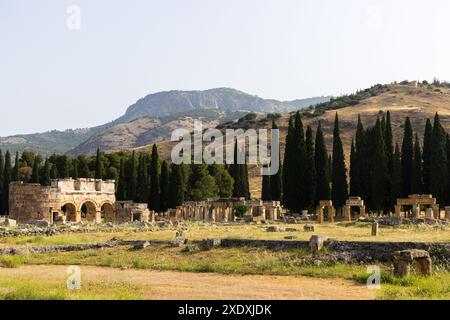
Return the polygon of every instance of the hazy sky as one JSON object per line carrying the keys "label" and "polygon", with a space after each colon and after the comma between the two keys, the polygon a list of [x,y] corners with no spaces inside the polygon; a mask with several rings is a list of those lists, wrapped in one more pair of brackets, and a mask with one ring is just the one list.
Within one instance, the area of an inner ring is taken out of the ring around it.
{"label": "hazy sky", "polygon": [[[206,89],[216,87],[231,87],[264,97],[283,100],[321,95],[348,93],[375,84],[407,79],[450,79],[450,0],[389,0],[385,1],[345,0],[126,0],[38,0],[0,0],[0,136],[58,129],[86,127],[101,124],[119,116],[139,98],[158,91],[176,89]],[[76,11],[66,12],[71,4],[80,8],[80,30],[71,30],[78,25]]]}

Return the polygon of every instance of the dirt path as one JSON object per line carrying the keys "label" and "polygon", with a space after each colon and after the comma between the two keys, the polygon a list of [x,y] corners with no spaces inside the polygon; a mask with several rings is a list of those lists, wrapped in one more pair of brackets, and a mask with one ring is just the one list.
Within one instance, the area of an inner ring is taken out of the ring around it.
{"label": "dirt path", "polygon": [[[83,290],[83,282],[112,285],[117,284],[124,284],[137,288],[144,299],[173,299],[188,300],[211,299],[234,299],[238,300],[253,299],[259,300],[268,299],[302,299],[306,300],[325,299],[375,299],[375,294],[372,290],[368,290],[366,286],[358,285],[351,281],[335,278],[327,279],[304,277],[280,276],[250,276],[226,275],[203,273],[160,272],[148,270],[122,270],[110,268],[81,266],[81,281]],[[14,269],[8,269],[0,268],[0,278],[6,278],[31,279],[36,281],[60,285],[66,281],[66,266],[55,266],[24,266]]]}

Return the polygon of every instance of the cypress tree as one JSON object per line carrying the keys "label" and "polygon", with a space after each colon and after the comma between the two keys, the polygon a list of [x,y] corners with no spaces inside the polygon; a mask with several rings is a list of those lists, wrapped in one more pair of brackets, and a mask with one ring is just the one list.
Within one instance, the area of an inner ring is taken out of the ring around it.
{"label": "cypress tree", "polygon": [[422,157],[420,145],[418,136],[416,133],[415,137],[414,150],[413,162],[412,181],[412,193],[415,194],[421,194],[422,190]]}
{"label": "cypress tree", "polygon": [[271,192],[270,188],[271,184],[271,180],[269,175],[263,175],[262,180],[262,192],[261,199],[264,201],[270,201],[271,199]]}
{"label": "cypress tree", "polygon": [[336,112],[334,129],[333,136],[333,147],[332,170],[332,197],[333,203],[336,208],[341,208],[344,206],[348,196],[348,186],[347,181],[345,161],[342,143],[340,136],[339,121],[337,112]]}
{"label": "cypress tree", "polygon": [[160,170],[159,157],[157,147],[155,143],[152,148],[150,167],[150,183],[151,181],[150,190],[150,202],[149,204],[152,209],[158,212],[160,211]]}
{"label": "cypress tree", "polygon": [[411,176],[412,178],[413,146],[413,134],[411,124],[409,117],[407,117],[405,123],[403,140],[401,153],[402,167],[402,196],[405,197],[409,196],[412,192],[412,183]]}
{"label": "cypress tree", "polygon": [[51,184],[50,168],[50,164],[48,158],[45,161],[44,166],[43,173],[40,180],[41,185],[48,186]]}
{"label": "cypress tree", "polygon": [[99,149],[97,149],[95,167],[95,179],[103,179],[104,175],[104,166],[101,153]]}
{"label": "cypress tree", "polygon": [[0,150],[0,213],[3,213],[3,187],[4,173],[3,175],[5,163],[4,162],[4,158],[2,150]]}
{"label": "cypress tree", "polygon": [[169,175],[170,175],[168,162],[164,161],[163,162],[161,168],[161,173],[160,190],[161,194],[160,203],[160,209],[162,212],[166,212],[168,210],[169,206]]}
{"label": "cypress tree", "polygon": [[351,191],[352,195],[364,197],[366,195],[364,191],[366,182],[364,181],[365,167],[366,158],[365,151],[365,132],[361,120],[360,116],[358,116],[357,131],[356,130],[355,141],[354,158],[351,162],[351,174],[350,172],[352,186]]}
{"label": "cypress tree", "polygon": [[54,164],[52,164],[51,167],[50,176],[51,174],[51,179],[54,180],[59,178],[59,173],[56,165]]}
{"label": "cypress tree", "polygon": [[391,122],[391,116],[390,111],[387,111],[385,128],[384,131],[384,138],[386,161],[387,174],[386,177],[386,205],[385,207],[386,211],[392,210],[395,204],[396,198],[393,198],[392,190],[393,178],[394,174],[393,169],[394,171],[394,151],[393,134]]}
{"label": "cypress tree", "polygon": [[430,183],[431,158],[433,138],[433,132],[432,134],[433,128],[430,119],[427,119],[425,128],[423,144],[423,153],[422,157],[423,163],[422,168],[422,172],[423,194],[431,194]]}
{"label": "cypress tree", "polygon": [[[126,178],[125,165],[123,157],[120,159],[119,178],[117,188],[117,198],[119,201],[123,201],[127,199],[126,188],[127,183],[126,182]],[[148,201],[144,201],[145,204]]]}
{"label": "cypress tree", "polygon": [[39,157],[35,156],[33,165],[32,174],[31,183],[35,183],[36,184],[40,183],[39,171],[38,158]]}
{"label": "cypress tree", "polygon": [[[279,161],[279,168],[278,172],[274,175],[270,177],[270,194],[271,200],[276,201],[281,201],[282,191],[282,168],[281,159],[280,155],[278,155]],[[272,129],[274,130],[278,129],[278,127],[273,119],[272,125]]]}
{"label": "cypress tree", "polygon": [[3,205],[3,213],[9,213],[9,185],[11,181],[12,176],[11,157],[10,153],[8,150],[5,155],[5,164],[3,172],[3,199],[2,197]]}
{"label": "cypress tree", "polygon": [[91,175],[89,167],[89,163],[87,159],[83,156],[78,158],[79,173],[79,177],[84,178],[90,178]]}
{"label": "cypress tree", "polygon": [[[292,116],[289,120],[288,132],[286,137],[285,150],[284,160],[283,165],[283,173],[282,177],[283,187],[282,186],[283,194],[283,198],[282,196],[284,206],[289,209],[293,209],[294,205],[295,189],[294,191],[295,179],[294,172],[293,168],[295,163],[295,156],[294,133],[294,124]],[[235,184],[236,186],[236,179]]]}
{"label": "cypress tree", "polygon": [[395,199],[400,198],[402,193],[402,180],[401,155],[400,148],[398,144],[396,144],[394,154],[393,168],[392,187],[392,197]]}
{"label": "cypress tree", "polygon": [[181,206],[184,202],[184,192],[185,188],[183,185],[183,180],[181,167],[180,165],[172,164],[171,166],[169,184],[168,204],[168,208],[176,209],[176,207]]}
{"label": "cypress tree", "polygon": [[149,194],[148,173],[148,165],[146,159],[146,157],[142,154],[140,154],[138,162],[138,167],[137,186],[136,190],[137,194],[137,200],[141,203],[147,203],[149,199],[150,193]]}
{"label": "cypress tree", "polygon": [[297,212],[308,208],[308,200],[306,196],[306,192],[305,177],[307,169],[306,164],[306,150],[304,130],[303,124],[301,118],[300,113],[301,112],[297,111],[294,122],[294,143],[295,149],[293,165],[293,174],[294,184],[293,209]]}
{"label": "cypress tree", "polygon": [[71,175],[73,179],[78,179],[79,177],[79,173],[78,168],[79,166],[78,159],[74,158],[73,160],[72,158],[72,175]]}
{"label": "cypress tree", "polygon": [[385,192],[386,174],[386,163],[385,148],[382,127],[381,123],[378,118],[376,124],[373,130],[373,150],[371,167],[372,169],[371,190],[370,205],[373,210],[380,212],[384,207]]}
{"label": "cypress tree", "polygon": [[436,114],[433,126],[432,137],[433,138],[432,143],[431,161],[430,176],[430,188],[432,193],[437,199],[438,203],[443,204],[447,197],[447,192],[448,180],[442,177],[447,177],[447,166],[446,143],[446,136],[445,131],[442,126],[440,122],[439,116],[440,115]]}
{"label": "cypress tree", "polygon": [[128,167],[129,167],[128,181],[126,191],[127,189],[127,196],[128,200],[131,200],[136,201],[137,199],[137,174],[138,176],[137,169],[137,161],[135,151],[133,151],[130,159]]}
{"label": "cypress tree", "polygon": [[10,181],[20,181],[20,170],[19,172],[20,166],[19,161],[20,157],[19,156],[19,152],[16,152],[15,161],[14,169],[13,170],[11,179],[13,179]]}
{"label": "cypress tree", "polygon": [[312,128],[308,125],[306,132],[305,144],[306,158],[306,162],[304,182],[305,198],[305,208],[311,208],[314,206],[315,194],[315,184],[316,180],[315,175],[316,175],[315,170],[315,161],[314,148],[313,133]]}
{"label": "cypress tree", "polygon": [[323,134],[320,121],[316,132],[315,147],[315,170],[316,174],[315,178],[316,180],[315,184],[316,188],[315,199],[315,204],[318,205],[320,200],[330,200],[330,188],[327,169],[328,167],[328,156]]}
{"label": "cypress tree", "polygon": [[350,173],[349,171],[350,179],[350,195],[355,196],[359,195],[358,191],[357,180],[358,179],[356,170],[357,164],[356,158],[357,156],[355,146],[353,138],[351,142],[350,163]]}
{"label": "cypress tree", "polygon": [[247,162],[245,158],[245,164],[238,164],[238,154],[237,141],[236,139],[234,150],[234,162],[230,165],[229,172],[233,179],[234,180],[233,195],[234,198],[239,198],[243,197],[249,200],[250,196],[249,187]]}

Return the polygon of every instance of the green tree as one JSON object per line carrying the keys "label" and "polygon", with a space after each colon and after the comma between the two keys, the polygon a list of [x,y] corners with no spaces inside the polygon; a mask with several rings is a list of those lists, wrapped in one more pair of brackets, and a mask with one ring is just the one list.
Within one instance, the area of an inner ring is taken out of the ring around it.
{"label": "green tree", "polygon": [[448,180],[442,177],[447,177],[447,166],[446,143],[446,134],[440,122],[439,114],[436,114],[433,126],[432,139],[433,137],[432,144],[431,160],[430,175],[430,188],[432,193],[437,199],[438,203],[443,204],[447,198]]}
{"label": "green tree", "polygon": [[[278,154],[279,162],[279,168],[278,172],[274,175],[270,177],[270,194],[271,200],[276,201],[281,201],[282,193],[282,167],[280,154]],[[278,129],[278,127],[275,121],[276,120],[273,120],[272,125],[272,130],[274,130]]]}
{"label": "green tree", "polygon": [[161,194],[160,201],[160,209],[162,212],[166,212],[168,210],[169,206],[169,175],[170,177],[169,167],[168,163],[164,160],[162,163],[161,169],[160,190]]}
{"label": "green tree", "polygon": [[20,152],[16,152],[15,161],[15,163],[12,174],[12,181],[19,181],[21,180],[20,173],[20,165],[19,158],[20,160],[19,153]]}
{"label": "green tree", "polygon": [[136,189],[137,195],[136,195],[138,203],[146,203],[149,201],[150,191],[148,169],[148,164],[146,160],[146,158],[144,154],[140,154],[138,162],[138,168],[137,185]]}
{"label": "green tree", "polygon": [[12,175],[11,155],[9,151],[6,151],[5,158],[5,164],[3,172],[3,197],[2,199],[3,203],[2,207],[3,209],[3,213],[8,213],[9,211],[9,202],[8,204],[9,196],[9,185],[11,181]]}
{"label": "green tree", "polygon": [[306,207],[304,208],[311,208],[314,206],[315,194],[315,184],[316,180],[315,175],[316,175],[315,170],[314,142],[314,141],[312,128],[308,125],[306,132],[305,144],[306,160],[304,180],[305,201]]}
{"label": "green tree", "polygon": [[393,197],[392,188],[393,181],[392,181],[394,174],[393,169],[394,171],[394,149],[393,134],[391,122],[391,116],[390,111],[387,111],[385,128],[384,131],[384,138],[386,161],[387,174],[386,179],[386,205],[385,207],[386,211],[393,209],[395,204],[396,198]]}
{"label": "green tree", "polygon": [[104,166],[101,151],[100,153],[100,149],[97,149],[95,165],[95,179],[103,179],[104,175]]}
{"label": "green tree", "polygon": [[431,123],[430,119],[427,119],[425,128],[423,144],[423,153],[422,158],[423,162],[422,169],[422,174],[423,192],[426,194],[431,194],[430,183],[431,158],[433,138],[433,127]]}
{"label": "green tree", "polygon": [[214,177],[216,181],[216,185],[218,186],[219,190],[219,197],[222,198],[229,198],[232,196],[234,184],[234,180],[226,169],[225,166],[217,164],[213,164],[208,167],[208,168],[210,175]]}
{"label": "green tree", "polygon": [[345,161],[342,142],[340,137],[340,133],[339,124],[338,114],[336,112],[334,129],[333,136],[333,147],[332,170],[332,198],[334,206],[338,208],[342,208],[347,200],[348,194],[348,186],[347,181]]}
{"label": "green tree", "polygon": [[405,122],[404,133],[401,155],[402,155],[402,196],[406,197],[412,193],[412,185],[411,176],[412,178],[413,156],[414,151],[413,148],[413,133],[411,123],[409,117],[407,117]]}
{"label": "green tree", "polygon": [[123,201],[127,199],[127,192],[126,194],[127,183],[125,167],[125,162],[123,158],[120,159],[119,179],[117,185],[117,198],[119,201]]}
{"label": "green tree", "polygon": [[323,133],[320,122],[319,122],[316,134],[315,145],[315,163],[316,181],[315,183],[316,187],[315,200],[315,204],[318,205],[319,201],[324,200],[330,200],[330,189],[328,171],[328,156],[324,138]]}
{"label": "green tree", "polygon": [[136,201],[137,199],[137,174],[138,176],[137,167],[137,162],[136,155],[135,151],[133,151],[131,157],[128,162],[127,186],[126,191],[127,189],[127,200],[131,200]]}
{"label": "green tree", "polygon": [[395,199],[400,198],[402,193],[402,176],[401,159],[401,155],[400,148],[398,144],[396,144],[394,154],[393,168],[392,187],[392,197]]}
{"label": "green tree", "polygon": [[183,185],[183,181],[182,170],[180,165],[172,164],[171,166],[169,184],[168,207],[175,209],[176,207],[181,206],[184,202],[184,192],[185,188]]}
{"label": "green tree", "polygon": [[413,160],[412,177],[412,193],[415,194],[421,194],[422,190],[422,157],[419,139],[417,134],[415,135],[414,152]]}
{"label": "green tree", "polygon": [[158,212],[160,211],[160,169],[159,156],[156,144],[154,144],[152,148],[150,167],[150,179],[151,183],[150,188],[150,202],[149,204],[152,209]]}
{"label": "green tree", "polygon": [[39,160],[37,156],[35,156],[34,163],[33,162],[32,176],[31,183],[35,183],[36,184],[40,183],[39,170],[40,170],[39,165]]}
{"label": "green tree", "polygon": [[372,148],[373,152],[371,158],[372,177],[371,182],[371,189],[370,206],[372,210],[380,212],[384,207],[386,176],[387,171],[386,166],[386,161],[385,148],[382,127],[381,123],[379,119],[377,119],[376,124],[373,130],[373,143]]}
{"label": "green tree", "polygon": [[50,186],[51,182],[50,168],[50,164],[48,158],[45,161],[43,169],[43,173],[40,178],[40,181],[41,185],[46,186]]}
{"label": "green tree", "polygon": [[270,176],[268,175],[263,175],[262,180],[262,190],[261,199],[264,201],[270,201],[271,199],[270,191],[271,193],[270,186]]}

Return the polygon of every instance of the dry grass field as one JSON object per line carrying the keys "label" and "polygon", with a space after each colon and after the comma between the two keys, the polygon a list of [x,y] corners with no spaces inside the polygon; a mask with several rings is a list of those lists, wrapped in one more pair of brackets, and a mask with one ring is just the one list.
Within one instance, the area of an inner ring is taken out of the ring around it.
{"label": "dry grass field", "polygon": [[[303,262],[302,258],[310,253],[303,250],[289,250],[275,251],[262,248],[218,248],[210,251],[196,250],[183,253],[182,248],[165,245],[152,245],[140,251],[127,246],[83,251],[0,257],[0,299],[240,299],[450,299],[450,272],[441,266],[435,266],[434,275],[428,278],[414,276],[404,279],[393,277],[391,265],[380,265],[382,272],[382,286],[380,290],[370,290],[365,286],[368,277],[367,266],[337,263],[311,264]],[[342,223],[315,225],[315,234],[339,240],[366,241],[415,241],[450,242],[450,230],[443,227],[419,226],[387,227],[381,229],[379,237],[370,237],[370,225],[363,223],[346,225]],[[2,247],[104,242],[114,237],[130,240],[175,240],[175,227],[168,229],[156,229],[152,231],[134,232],[98,233],[57,235],[52,237],[29,237],[1,239]],[[193,240],[213,238],[282,239],[288,235],[295,235],[299,239],[307,241],[312,234],[304,232],[301,225],[286,225],[281,227],[298,228],[297,232],[267,232],[265,225],[216,225],[187,222],[180,226],[185,229],[186,237]],[[71,265],[81,266],[82,289],[73,291],[66,288],[66,268]]]}

